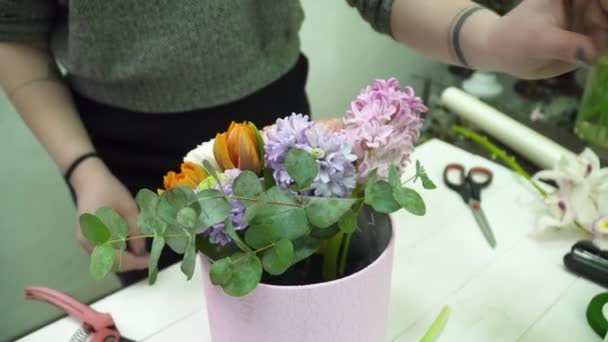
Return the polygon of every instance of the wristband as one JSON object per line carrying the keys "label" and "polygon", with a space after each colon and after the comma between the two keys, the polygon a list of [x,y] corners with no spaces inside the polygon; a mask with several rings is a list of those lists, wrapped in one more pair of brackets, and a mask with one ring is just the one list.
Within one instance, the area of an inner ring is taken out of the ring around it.
{"label": "wristband", "polygon": [[65,181],[69,184],[70,184],[70,179],[76,168],[84,161],[89,158],[96,157],[94,158],[99,158],[99,156],[97,152],[89,152],[82,155],[73,161],[68,168],[65,173],[64,176]]}

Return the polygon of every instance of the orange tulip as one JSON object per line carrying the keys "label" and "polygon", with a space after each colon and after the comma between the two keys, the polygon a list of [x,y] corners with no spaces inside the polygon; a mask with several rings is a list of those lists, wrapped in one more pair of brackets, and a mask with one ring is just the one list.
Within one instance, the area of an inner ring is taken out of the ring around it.
{"label": "orange tulip", "polygon": [[222,171],[229,169],[236,168],[243,170],[250,170],[257,174],[261,172],[263,165],[255,129],[247,122],[240,124],[232,122],[229,127],[227,132],[216,135],[213,152],[216,160]]}
{"label": "orange tulip", "polygon": [[[204,180],[208,177],[207,172],[200,166],[194,163],[190,162],[185,162],[181,164],[181,172],[177,173],[173,171],[169,171],[163,178],[163,183],[165,190],[171,189],[180,185],[184,185],[188,187],[193,189],[197,187]],[[164,190],[159,189],[157,193],[162,194]]]}

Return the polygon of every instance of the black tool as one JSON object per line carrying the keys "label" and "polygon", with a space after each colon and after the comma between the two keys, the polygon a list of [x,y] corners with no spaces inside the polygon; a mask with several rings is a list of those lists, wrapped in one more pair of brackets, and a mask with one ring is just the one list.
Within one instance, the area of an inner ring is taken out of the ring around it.
{"label": "black tool", "polygon": [[564,263],[569,270],[580,276],[595,282],[602,286],[608,288],[608,251],[601,251],[592,241],[584,240],[578,242],[574,245],[569,253],[564,256]]}

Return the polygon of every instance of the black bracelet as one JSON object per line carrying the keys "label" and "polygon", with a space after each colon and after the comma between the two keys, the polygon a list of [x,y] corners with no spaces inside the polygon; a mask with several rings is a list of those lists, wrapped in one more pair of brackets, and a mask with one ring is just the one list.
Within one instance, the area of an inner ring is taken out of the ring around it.
{"label": "black bracelet", "polygon": [[468,68],[470,67],[465,58],[461,47],[460,40],[460,34],[463,26],[466,21],[470,16],[476,12],[485,8],[477,5],[473,5],[462,10],[454,19],[449,32],[448,42],[451,54],[454,60],[459,63],[463,66]]}
{"label": "black bracelet", "polygon": [[100,158],[97,152],[89,152],[82,155],[73,161],[68,168],[65,173],[64,176],[65,181],[69,184],[70,184],[70,179],[73,173],[77,167],[78,166],[84,161],[89,158],[94,157]]}

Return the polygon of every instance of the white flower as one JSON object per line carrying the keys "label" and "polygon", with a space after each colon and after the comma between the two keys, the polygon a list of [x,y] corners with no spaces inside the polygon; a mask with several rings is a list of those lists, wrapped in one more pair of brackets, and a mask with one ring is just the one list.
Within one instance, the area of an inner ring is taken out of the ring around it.
{"label": "white flower", "polygon": [[558,162],[553,170],[543,170],[533,177],[538,180],[553,180],[559,187],[544,199],[549,213],[540,219],[539,224],[541,228],[553,227],[558,228],[570,228],[581,227],[588,231],[592,232],[600,217],[608,216],[608,168],[600,169],[599,159],[592,150],[587,149],[577,157],[564,157]]}
{"label": "white flower", "polygon": [[213,148],[215,140],[214,138],[209,141],[199,145],[194,149],[189,152],[183,159],[184,162],[192,162],[202,166],[203,164],[203,160],[207,160],[216,170],[219,170],[219,166],[216,161],[213,152]]}

